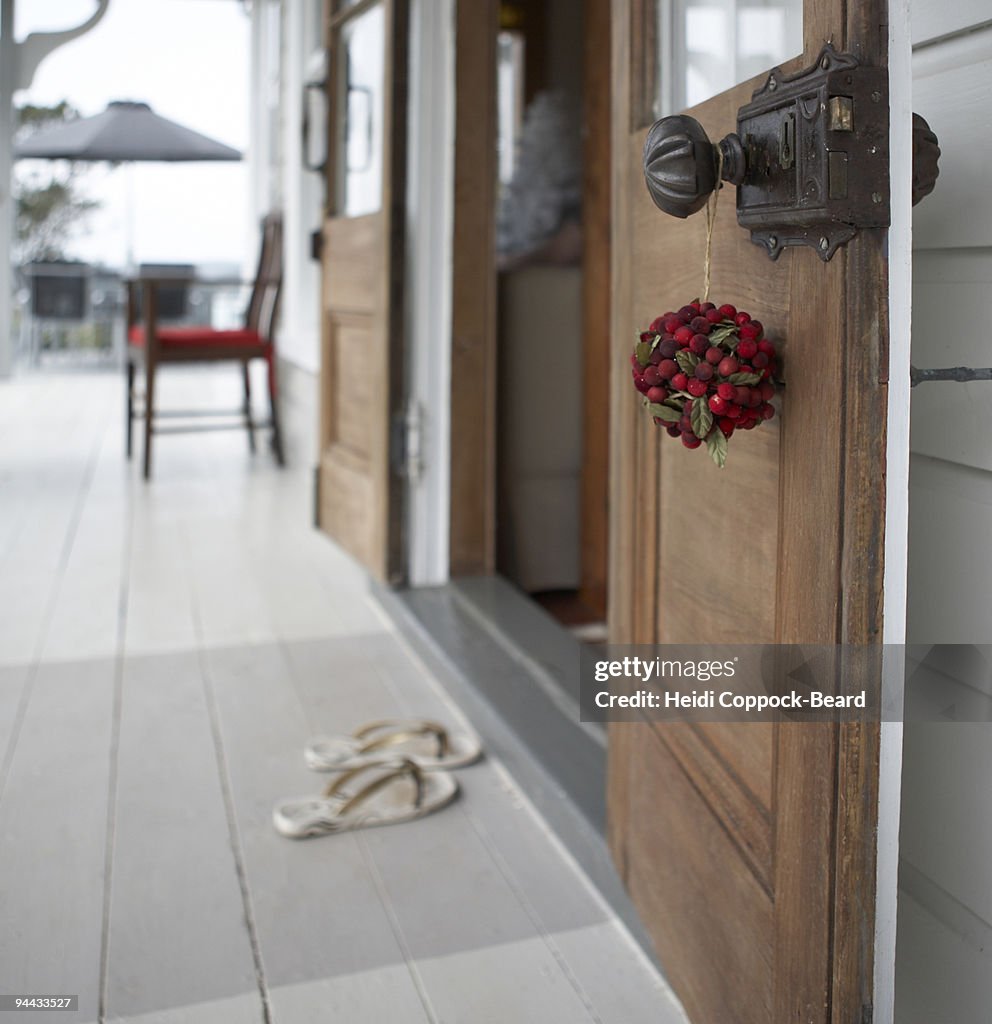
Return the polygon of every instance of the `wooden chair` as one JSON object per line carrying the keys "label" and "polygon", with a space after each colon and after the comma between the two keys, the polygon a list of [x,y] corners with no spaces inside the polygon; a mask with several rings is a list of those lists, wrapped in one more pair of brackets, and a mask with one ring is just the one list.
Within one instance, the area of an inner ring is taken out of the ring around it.
{"label": "wooden chair", "polygon": [[[285,464],[277,405],[274,329],[278,310],[282,276],[282,215],[272,212],[263,219],[260,256],[243,329],[222,330],[196,326],[163,326],[158,322],[159,288],[176,287],[176,278],[143,278],[128,283],[128,341],[126,365],[127,408],[126,451],[131,458],[134,420],[143,417],[145,425],[143,477],[150,477],[152,439],[155,434],[238,428],[247,430],[251,452],[255,452],[255,429],[267,426],[272,430],[271,442],[278,465]],[[181,412],[155,409],[155,385],[158,369],[168,363],[225,362],[241,363],[245,398],[241,410]],[[267,424],[252,421],[249,363],[262,358],[267,364],[270,420]],[[160,425],[160,419],[223,416],[228,421],[220,424]],[[135,393],[135,380],[138,367],[144,364],[144,394]]]}

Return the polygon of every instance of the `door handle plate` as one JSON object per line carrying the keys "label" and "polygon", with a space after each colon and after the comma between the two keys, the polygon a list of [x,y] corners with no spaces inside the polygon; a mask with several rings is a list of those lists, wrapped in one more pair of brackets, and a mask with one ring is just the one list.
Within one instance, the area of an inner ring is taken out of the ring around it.
{"label": "door handle plate", "polygon": [[861,229],[890,226],[889,161],[889,105],[887,69],[861,65],[854,55],[838,52],[828,43],[811,66],[789,76],[776,67],[737,116],[736,130],[713,146],[698,122],[684,114],[661,119],[649,130],[644,153],[645,180],[656,206],[682,218],[702,208],[710,191],[716,186],[718,169],[723,179],[737,186],[737,220],[774,260],[789,246],[810,246],[826,261]]}

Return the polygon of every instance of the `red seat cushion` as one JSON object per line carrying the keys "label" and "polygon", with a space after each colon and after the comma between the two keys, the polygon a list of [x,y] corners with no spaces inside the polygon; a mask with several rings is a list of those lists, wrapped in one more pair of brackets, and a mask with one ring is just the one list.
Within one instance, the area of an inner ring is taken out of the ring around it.
{"label": "red seat cushion", "polygon": [[[263,349],[267,344],[256,331],[242,329],[216,330],[208,327],[192,326],[158,328],[157,333],[160,344],[163,348],[194,348],[200,346],[229,345],[233,346],[254,345]],[[144,325],[136,324],[129,329],[129,344],[144,347],[145,339]]]}

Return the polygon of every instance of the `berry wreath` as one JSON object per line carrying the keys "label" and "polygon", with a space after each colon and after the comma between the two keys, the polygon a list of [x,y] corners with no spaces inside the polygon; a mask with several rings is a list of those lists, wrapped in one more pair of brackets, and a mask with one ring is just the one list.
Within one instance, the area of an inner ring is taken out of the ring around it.
{"label": "berry wreath", "polygon": [[778,368],[775,345],[764,337],[763,324],[729,304],[719,306],[697,300],[655,319],[641,335],[631,358],[633,381],[655,423],[692,450],[705,444],[713,461],[722,468],[726,461],[729,437],[737,430],[751,430],[776,414],[771,402],[776,390],[775,375]]}

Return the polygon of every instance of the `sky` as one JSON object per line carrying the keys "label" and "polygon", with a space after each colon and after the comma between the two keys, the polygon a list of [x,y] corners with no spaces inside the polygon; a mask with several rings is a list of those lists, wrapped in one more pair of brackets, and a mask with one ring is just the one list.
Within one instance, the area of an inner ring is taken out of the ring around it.
{"label": "sky", "polygon": [[[85,116],[101,112],[112,99],[145,100],[158,113],[246,152],[249,138],[249,18],[241,0],[110,0],[108,11],[95,29],[51,53],[39,66],[30,89],[17,94],[14,101],[48,105],[66,99]],[[88,196],[102,203],[70,246],[71,256],[121,267],[127,251],[128,192],[132,192],[134,254],[137,262],[246,262],[246,245],[253,259],[257,240],[249,204],[247,160],[238,163],[140,164],[112,169],[104,164],[91,164],[83,186]],[[28,32],[64,29],[82,22],[96,9],[95,0],[18,0],[14,34],[21,40]]]}

